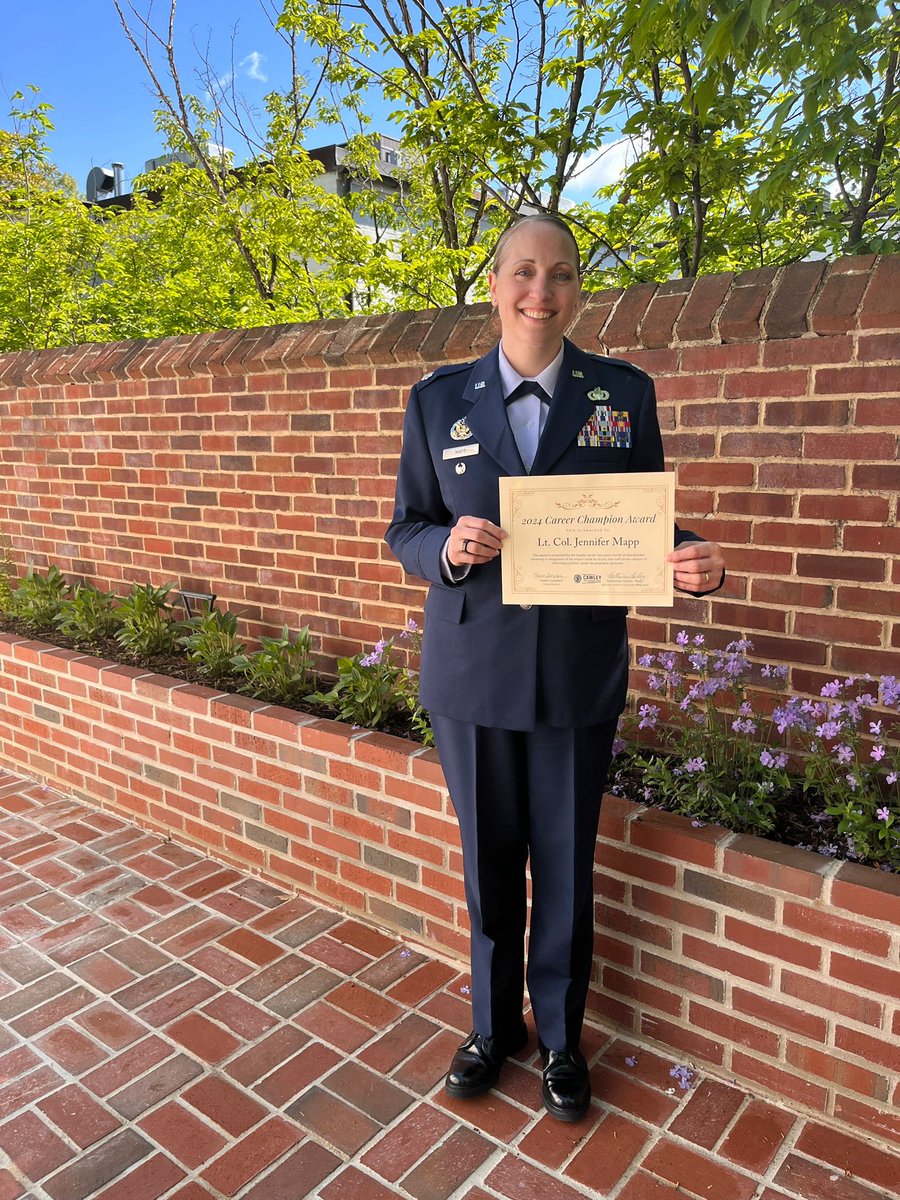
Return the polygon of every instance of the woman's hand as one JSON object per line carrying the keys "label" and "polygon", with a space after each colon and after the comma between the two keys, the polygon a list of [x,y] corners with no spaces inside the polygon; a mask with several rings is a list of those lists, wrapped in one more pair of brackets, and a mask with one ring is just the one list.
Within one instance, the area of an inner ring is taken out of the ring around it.
{"label": "woman's hand", "polygon": [[501,528],[485,519],[469,516],[462,516],[451,530],[447,551],[448,560],[454,566],[467,566],[484,563],[494,558],[499,554],[502,541],[508,535]]}
{"label": "woman's hand", "polygon": [[673,585],[679,590],[702,593],[716,589],[720,585],[725,564],[722,548],[715,542],[691,542],[685,543],[667,555],[667,561],[672,563],[674,567]]}

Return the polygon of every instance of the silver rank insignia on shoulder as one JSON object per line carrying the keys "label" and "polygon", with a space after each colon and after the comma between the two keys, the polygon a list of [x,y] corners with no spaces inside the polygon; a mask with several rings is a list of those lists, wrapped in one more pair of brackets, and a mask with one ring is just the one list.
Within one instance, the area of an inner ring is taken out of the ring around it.
{"label": "silver rank insignia on shoulder", "polygon": [[466,463],[462,461],[457,461],[455,466],[455,470],[458,475],[463,475],[466,471]]}
{"label": "silver rank insignia on shoulder", "polygon": [[472,390],[477,390],[484,389],[486,385],[486,381],[479,381],[474,384],[474,389]]}
{"label": "silver rank insignia on shoulder", "polygon": [[430,371],[423,375],[421,381],[425,381],[432,377],[435,371]]}
{"label": "silver rank insignia on shoulder", "polygon": [[572,372],[572,378],[584,379],[584,375],[582,371],[573,369]]}
{"label": "silver rank insignia on shoulder", "polygon": [[450,428],[450,435],[453,440],[458,441],[466,440],[472,436],[471,430],[464,419],[460,419]]}
{"label": "silver rank insignia on shoulder", "polygon": [[608,400],[610,395],[607,390],[600,388],[592,389],[588,394],[588,399],[595,403],[599,403]]}

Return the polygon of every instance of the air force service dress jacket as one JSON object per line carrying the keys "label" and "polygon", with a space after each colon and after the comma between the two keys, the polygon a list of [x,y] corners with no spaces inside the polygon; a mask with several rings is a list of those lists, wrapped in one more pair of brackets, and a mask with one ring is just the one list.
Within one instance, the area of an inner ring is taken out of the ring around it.
{"label": "air force service dress jacket", "polygon": [[[663,471],[664,461],[653,382],[644,372],[625,362],[584,353],[566,339],[560,373],[530,473],[523,464],[507,417],[496,347],[478,362],[443,366],[413,386],[406,411],[394,514],[385,539],[407,571],[428,581],[420,680],[421,703],[431,712],[473,724],[527,731],[539,723],[572,728],[598,724],[616,717],[624,706],[628,673],[625,607],[502,605],[500,557],[473,567],[459,583],[448,583],[441,571],[441,551],[452,527],[463,514],[500,523],[498,479],[504,476]],[[701,538],[676,526],[675,545]]]}

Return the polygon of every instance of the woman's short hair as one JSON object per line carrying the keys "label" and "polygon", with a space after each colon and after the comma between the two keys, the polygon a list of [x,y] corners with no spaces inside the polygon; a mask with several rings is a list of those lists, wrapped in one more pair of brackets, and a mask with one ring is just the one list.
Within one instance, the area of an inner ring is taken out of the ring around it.
{"label": "woman's short hair", "polygon": [[524,227],[540,224],[549,224],[557,229],[570,239],[574,253],[574,261],[580,277],[581,272],[580,253],[577,242],[571,229],[561,217],[553,213],[537,213],[518,218],[516,222],[505,230],[496,243],[493,260],[493,271],[497,272],[507,251],[509,239]]}

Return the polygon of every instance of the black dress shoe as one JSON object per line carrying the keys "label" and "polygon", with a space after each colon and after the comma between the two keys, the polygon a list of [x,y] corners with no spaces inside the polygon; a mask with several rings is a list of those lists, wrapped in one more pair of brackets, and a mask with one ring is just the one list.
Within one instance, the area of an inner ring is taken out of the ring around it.
{"label": "black dress shoe", "polygon": [[573,1122],[582,1118],[589,1109],[591,1097],[590,1077],[586,1061],[579,1050],[554,1051],[540,1045],[543,1067],[542,1101],[546,1110],[554,1117],[565,1122]]}
{"label": "black dress shoe", "polygon": [[445,1089],[449,1095],[458,1098],[472,1098],[489,1090],[497,1081],[502,1066],[507,1056],[518,1053],[527,1043],[528,1035],[525,1025],[513,1038],[485,1037],[473,1031],[455,1053],[445,1080]]}

